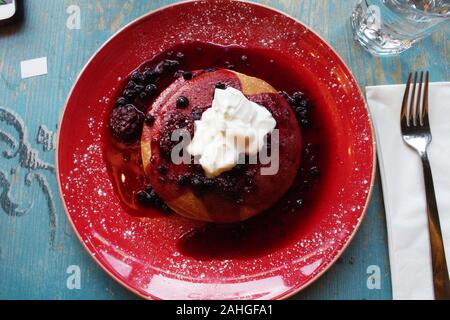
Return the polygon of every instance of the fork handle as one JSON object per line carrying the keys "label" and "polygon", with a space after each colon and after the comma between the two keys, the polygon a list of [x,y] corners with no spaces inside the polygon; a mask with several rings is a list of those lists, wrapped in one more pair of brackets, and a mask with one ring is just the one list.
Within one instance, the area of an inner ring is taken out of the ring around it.
{"label": "fork handle", "polygon": [[425,151],[421,156],[423,167],[424,178],[426,193],[427,212],[431,250],[432,266],[433,275],[434,293],[436,300],[450,300],[450,283],[448,270],[446,261],[444,245],[441,230],[435,193],[431,168],[427,153]]}

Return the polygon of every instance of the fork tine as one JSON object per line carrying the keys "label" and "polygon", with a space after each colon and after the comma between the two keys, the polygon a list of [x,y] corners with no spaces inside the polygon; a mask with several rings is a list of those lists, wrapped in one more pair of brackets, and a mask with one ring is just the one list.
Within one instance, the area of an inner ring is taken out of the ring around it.
{"label": "fork tine", "polygon": [[423,123],[423,119],[421,111],[422,97],[422,93],[423,79],[424,75],[423,70],[420,74],[419,86],[417,96],[416,102],[416,106],[414,118],[414,125],[422,125]]}
{"label": "fork tine", "polygon": [[428,107],[428,101],[429,81],[429,74],[428,70],[425,74],[425,84],[423,98],[422,113],[423,125],[425,126],[429,126]]}
{"label": "fork tine", "polygon": [[411,82],[412,77],[412,73],[410,73],[408,79],[403,99],[401,114],[401,126],[402,128],[406,128],[408,125],[408,100]]}
{"label": "fork tine", "polygon": [[410,104],[409,111],[408,122],[409,126],[411,126],[415,125],[414,114],[414,105],[416,94],[416,90],[418,74],[416,71],[414,74],[414,81],[412,93],[410,99]]}

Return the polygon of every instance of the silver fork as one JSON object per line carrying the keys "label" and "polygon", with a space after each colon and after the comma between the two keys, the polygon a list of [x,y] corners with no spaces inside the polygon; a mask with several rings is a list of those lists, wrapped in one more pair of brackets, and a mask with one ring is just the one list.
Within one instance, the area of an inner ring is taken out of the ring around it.
{"label": "silver fork", "polygon": [[[432,140],[428,114],[428,100],[429,72],[425,72],[425,85],[423,85],[424,81],[424,72],[420,72],[420,79],[418,84],[418,73],[410,73],[408,80],[402,104],[401,119],[401,129],[404,142],[410,147],[418,152],[422,160],[426,195],[427,210],[432,262],[434,293],[436,300],[450,300],[450,284],[439,218],[431,169],[427,153],[427,149]],[[412,86],[412,92],[410,95],[412,79],[414,75],[414,83]]]}

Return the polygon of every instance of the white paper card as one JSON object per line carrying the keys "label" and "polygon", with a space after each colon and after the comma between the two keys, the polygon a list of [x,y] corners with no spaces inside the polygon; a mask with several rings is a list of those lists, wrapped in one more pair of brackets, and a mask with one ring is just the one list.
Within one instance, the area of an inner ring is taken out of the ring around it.
{"label": "white paper card", "polygon": [[47,68],[47,57],[43,57],[39,58],[21,61],[21,78],[23,79],[37,76],[44,75],[48,73]]}

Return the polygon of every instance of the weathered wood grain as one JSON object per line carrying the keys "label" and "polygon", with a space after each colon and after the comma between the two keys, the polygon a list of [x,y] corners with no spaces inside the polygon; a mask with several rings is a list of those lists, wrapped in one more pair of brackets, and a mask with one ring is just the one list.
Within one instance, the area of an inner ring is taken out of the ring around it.
{"label": "weathered wood grain", "polygon": [[[165,0],[139,1],[128,0],[70,1],[41,0],[37,1],[25,1],[26,18],[22,26],[3,27],[0,31],[0,106],[12,111],[22,120],[27,140],[33,148],[37,149],[42,160],[54,164],[54,150],[46,151],[37,143],[36,136],[40,125],[44,125],[51,130],[55,130],[66,97],[76,77],[85,63],[101,44],[126,23],[151,10],[176,1]],[[44,169],[38,172],[49,182],[50,198],[45,196],[45,188],[35,181],[29,187],[24,181],[28,169],[19,166],[17,159],[6,159],[0,155],[0,169],[11,183],[11,196],[24,208],[29,207],[29,211],[21,217],[15,216],[0,207],[0,299],[131,299],[135,297],[117,284],[98,267],[84,250],[72,230],[65,216],[57,191],[55,176],[53,172]],[[365,52],[353,42],[350,30],[349,18],[354,1],[328,0],[260,0],[259,2],[275,7],[297,18],[314,29],[331,44],[347,63],[362,87],[367,85],[400,83],[411,69],[430,69],[432,81],[449,80],[450,43],[448,39],[448,28],[434,35],[399,57],[385,58],[375,58]],[[317,282],[294,298],[303,299],[390,299],[391,295],[384,213],[380,186],[378,178],[366,219],[358,234],[338,263]],[[25,80],[20,79],[20,60],[48,56],[49,75]],[[66,8],[74,3],[81,8],[81,30],[69,30],[66,26]],[[69,290],[66,286],[66,269],[71,265],[77,265],[81,267],[82,278],[80,290]],[[378,265],[381,271],[381,290],[369,290],[366,285],[367,277],[366,271],[369,265]],[[50,240],[49,205],[52,201],[55,205],[55,241]],[[17,138],[18,134],[4,122],[0,122],[1,127]],[[6,192],[0,178],[0,192]],[[0,142],[0,150],[7,148],[4,142]]]}

